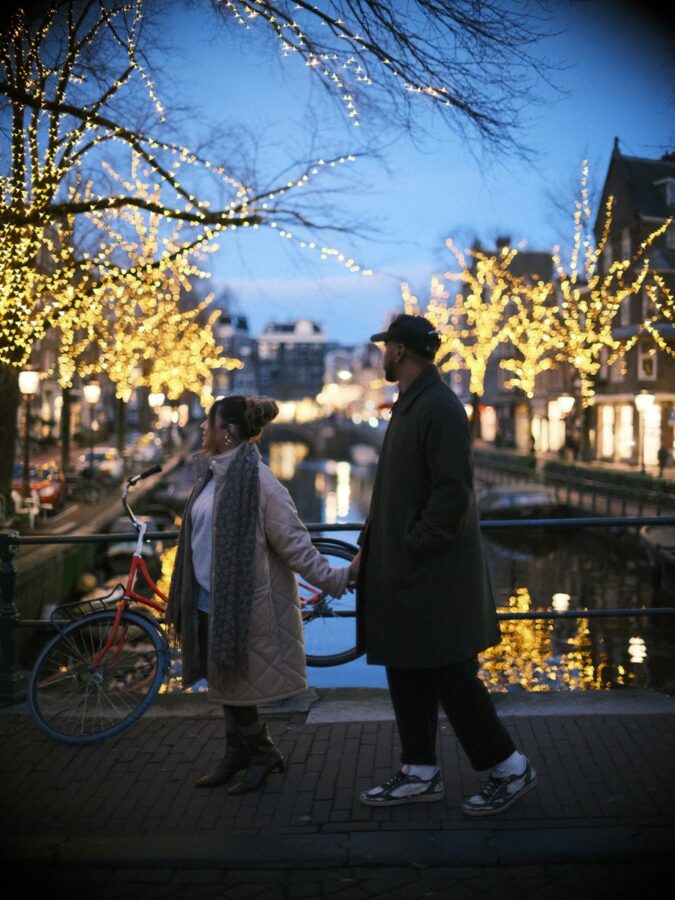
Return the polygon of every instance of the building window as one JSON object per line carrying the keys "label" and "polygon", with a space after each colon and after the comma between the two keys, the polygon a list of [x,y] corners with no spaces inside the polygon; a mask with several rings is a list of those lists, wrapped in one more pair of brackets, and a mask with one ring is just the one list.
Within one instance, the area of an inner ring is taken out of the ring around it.
{"label": "building window", "polygon": [[669,206],[675,206],[675,179],[668,179],[665,183],[665,187],[666,201]]}
{"label": "building window", "polygon": [[638,379],[641,381],[654,381],[657,377],[657,349],[653,341],[647,340],[640,342],[638,348]]}
{"label": "building window", "polygon": [[669,226],[666,231],[665,237],[666,243],[667,248],[671,249],[675,249],[675,228],[673,222]]}
{"label": "building window", "polygon": [[642,310],[641,321],[643,322],[649,318],[653,305],[648,292],[644,286],[641,290],[641,302]]}
{"label": "building window", "polygon": [[631,459],[633,455],[634,443],[633,420],[633,414],[634,410],[632,405],[622,405],[618,407],[618,453],[619,459],[624,460]]}
{"label": "building window", "polygon": [[558,451],[564,446],[565,440],[565,422],[561,415],[560,408],[556,400],[548,401],[548,439],[549,449],[553,451]]}
{"label": "building window", "polygon": [[630,309],[631,297],[629,296],[621,300],[619,317],[621,326],[628,326],[630,323]]}
{"label": "building window", "polygon": [[615,450],[614,443],[615,409],[613,405],[602,405],[599,409],[599,421],[600,426],[599,433],[599,454],[602,459],[613,459]]}
{"label": "building window", "polygon": [[608,240],[603,250],[602,255],[604,267],[604,271],[607,272],[612,264],[613,258],[611,242]]}
{"label": "building window", "polygon": [[623,259],[626,260],[630,259],[631,253],[631,241],[630,230],[627,226],[622,229],[621,240],[621,251]]}
{"label": "building window", "polygon": [[661,445],[661,405],[655,402],[645,413],[643,426],[644,434],[644,461],[646,465],[656,465],[658,461],[658,451]]}
{"label": "building window", "polygon": [[625,375],[625,359],[619,359],[610,366],[609,367],[609,380],[613,383],[623,382]]}

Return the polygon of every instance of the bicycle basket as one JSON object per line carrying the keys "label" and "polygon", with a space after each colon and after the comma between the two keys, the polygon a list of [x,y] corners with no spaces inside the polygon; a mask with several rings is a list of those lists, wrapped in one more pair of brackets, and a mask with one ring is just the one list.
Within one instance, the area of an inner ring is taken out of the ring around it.
{"label": "bicycle basket", "polygon": [[88,600],[80,600],[76,602],[62,605],[55,608],[50,617],[51,621],[55,623],[71,621],[78,619],[90,614],[115,608],[124,595],[124,585],[118,584],[109,595]]}

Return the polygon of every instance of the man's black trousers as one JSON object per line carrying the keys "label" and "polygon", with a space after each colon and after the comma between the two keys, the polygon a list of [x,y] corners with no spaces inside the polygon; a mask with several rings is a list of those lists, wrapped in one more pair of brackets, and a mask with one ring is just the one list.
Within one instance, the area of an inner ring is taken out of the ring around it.
{"label": "man's black trousers", "polygon": [[389,687],[402,746],[401,760],[402,764],[436,765],[436,740],[439,703],[443,709],[459,741],[475,770],[490,769],[507,758],[516,750],[512,740],[497,716],[492,700],[484,684],[478,677],[478,661],[474,659],[437,668],[421,669],[386,668]]}

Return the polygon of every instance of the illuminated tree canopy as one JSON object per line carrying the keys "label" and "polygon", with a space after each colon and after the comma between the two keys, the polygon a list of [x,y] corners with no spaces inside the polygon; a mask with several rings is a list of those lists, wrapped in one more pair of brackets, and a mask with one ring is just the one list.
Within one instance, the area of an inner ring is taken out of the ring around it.
{"label": "illuminated tree canopy", "polygon": [[[595,390],[595,379],[605,359],[610,366],[629,351],[639,338],[639,330],[632,338],[618,338],[615,334],[616,318],[622,304],[649,284],[656,286],[663,283],[652,269],[646,253],[651,244],[666,231],[673,219],[668,219],[641,243],[631,258],[614,260],[604,272],[600,264],[600,260],[609,239],[612,223],[613,196],[608,199],[604,212],[602,232],[596,246],[591,229],[591,211],[588,199],[588,165],[583,163],[580,194],[575,210],[572,248],[569,266],[562,264],[560,251],[557,247],[552,255],[558,283],[551,285],[551,293],[558,298],[558,315],[552,320],[561,346],[559,359],[569,364],[577,373],[580,379],[582,404],[585,408],[591,403]],[[668,315],[668,292],[661,301],[655,288],[654,297],[663,315]],[[654,331],[652,324],[648,321],[646,329]]]}
{"label": "illuminated tree canopy", "polygon": [[[506,337],[506,330],[509,314],[513,307],[513,279],[508,269],[517,251],[507,246],[497,256],[490,256],[477,249],[468,250],[466,256],[449,239],[446,243],[454,255],[459,268],[445,273],[444,278],[433,276],[431,284],[430,298],[423,312],[441,334],[441,345],[438,356],[438,364],[441,371],[464,369],[470,372],[470,392],[478,398],[483,394],[485,374],[489,359]],[[403,284],[405,312],[420,313],[418,300],[409,293],[408,286]],[[448,303],[449,295],[445,288],[445,280],[462,283],[462,289],[455,294],[452,303]]]}

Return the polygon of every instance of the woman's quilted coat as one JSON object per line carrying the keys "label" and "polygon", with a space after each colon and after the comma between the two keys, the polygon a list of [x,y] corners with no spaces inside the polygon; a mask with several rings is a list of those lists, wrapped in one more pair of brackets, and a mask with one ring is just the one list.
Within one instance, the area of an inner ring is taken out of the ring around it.
{"label": "woman's quilted coat", "polygon": [[[259,462],[259,500],[254,558],[254,591],[251,613],[248,674],[227,687],[226,691],[218,687],[217,672],[203,672],[198,634],[197,587],[192,564],[190,525],[192,503],[211,474],[216,479],[214,503],[227,503],[227,471],[237,448],[209,460],[197,457],[198,480],[185,509],[166,616],[176,625],[181,637],[183,681],[186,686],[205,676],[209,685],[209,699],[230,705],[254,705],[283,699],[301,692],[307,688],[303,632],[295,573],[311,584],[338,597],[345,591],[349,573],[348,567],[331,567],[313,545],[308,532],[298,515],[289,493],[264,463]],[[219,534],[213,534],[213,558],[219,551]]]}

